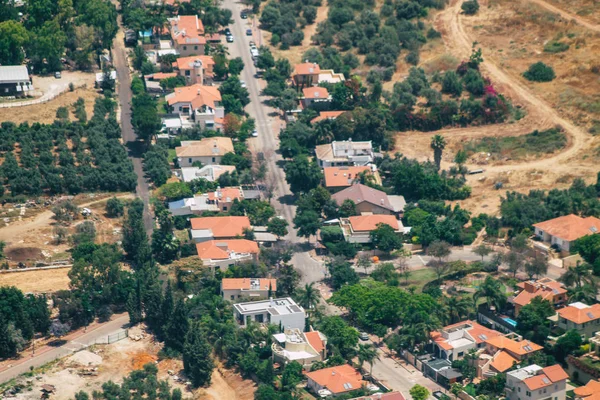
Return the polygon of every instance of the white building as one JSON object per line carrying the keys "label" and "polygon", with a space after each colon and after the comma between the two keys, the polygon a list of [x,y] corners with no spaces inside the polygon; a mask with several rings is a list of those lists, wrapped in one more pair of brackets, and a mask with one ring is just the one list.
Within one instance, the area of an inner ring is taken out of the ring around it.
{"label": "white building", "polygon": [[248,323],[253,321],[259,323],[279,325],[284,329],[295,329],[304,330],[306,314],[303,308],[295,303],[294,299],[288,298],[271,299],[262,301],[234,304],[234,318],[241,327],[246,327]]}
{"label": "white building", "polygon": [[0,66],[0,96],[24,96],[32,93],[34,89],[26,66],[22,65],[9,65],[5,66]]}
{"label": "white building", "polygon": [[374,154],[371,141],[364,141],[356,142],[350,140],[346,141],[334,141],[329,144],[318,145],[315,149],[316,155],[320,167],[341,166],[351,165],[358,166],[367,165],[373,162]]}
{"label": "white building", "polygon": [[306,333],[299,329],[287,329],[282,333],[274,334],[272,347],[273,361],[284,365],[291,361],[295,361],[301,363],[307,370],[315,362],[326,360],[326,350],[327,340],[326,336],[317,331],[307,332]]}
{"label": "white building", "polygon": [[274,293],[277,289],[277,279],[261,278],[223,278],[221,282],[221,294],[223,299],[233,301],[244,298],[247,298],[253,300],[264,300],[269,298],[269,293]]}
{"label": "white building", "polygon": [[183,117],[191,118],[204,129],[220,129],[224,115],[224,108],[221,104],[221,95],[217,87],[195,84],[191,86],[175,88],[174,92],[164,97],[165,98],[171,111]]}
{"label": "white building", "polygon": [[181,179],[185,182],[190,182],[196,179],[205,179],[210,182],[218,181],[219,177],[224,174],[227,173],[231,174],[236,171],[236,166],[220,165],[206,165],[202,167],[185,167],[181,168]]}
{"label": "white building", "polygon": [[505,391],[507,400],[566,400],[566,383],[568,376],[559,364],[543,368],[535,364],[512,371],[507,373]]}
{"label": "white building", "polygon": [[183,168],[188,167],[192,167],[195,162],[202,164],[202,166],[209,165],[220,164],[223,156],[230,152],[234,152],[233,142],[230,138],[224,137],[212,137],[208,138],[204,138],[198,141],[182,141],[180,147],[176,147],[175,149],[179,166]]}
{"label": "white building", "polygon": [[436,358],[452,361],[461,359],[471,350],[484,348],[486,340],[502,335],[501,333],[485,327],[473,321],[467,320],[443,328],[439,331],[435,331],[430,334],[434,345],[434,354]]}

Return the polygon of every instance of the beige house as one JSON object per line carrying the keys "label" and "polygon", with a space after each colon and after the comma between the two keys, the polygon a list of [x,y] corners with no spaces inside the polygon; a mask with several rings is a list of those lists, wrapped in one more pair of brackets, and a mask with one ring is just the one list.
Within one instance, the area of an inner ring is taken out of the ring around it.
{"label": "beige house", "polygon": [[521,336],[514,333],[510,333],[505,335],[497,336],[490,338],[485,341],[485,349],[483,353],[479,355],[477,369],[477,375],[480,379],[496,375],[498,373],[503,373],[511,368],[515,365],[520,363],[526,358],[534,354],[543,350],[543,347],[528,340],[524,340]]}
{"label": "beige house", "polygon": [[177,59],[173,64],[175,70],[177,75],[185,78],[186,85],[192,85],[196,84],[205,85],[212,82],[214,75],[213,69],[215,64],[212,56],[198,55],[197,56],[183,57]]}
{"label": "beige house", "polygon": [[327,89],[322,87],[313,86],[302,89],[303,95],[301,101],[302,107],[305,108],[324,103],[331,103],[331,97]]}
{"label": "beige house", "polygon": [[270,293],[274,293],[277,289],[277,279],[259,278],[223,278],[221,282],[221,294],[223,299],[233,301],[245,298],[252,300],[264,300],[268,298]]}
{"label": "beige house", "polygon": [[507,400],[566,400],[566,383],[568,375],[559,364],[543,368],[535,364],[506,373],[506,382],[505,391]]}
{"label": "beige house", "polygon": [[588,217],[584,218],[573,214],[560,217],[538,223],[533,225],[535,229],[535,235],[544,242],[556,246],[562,251],[569,252],[573,242],[578,239],[585,236],[598,233],[600,230],[600,219],[593,217]]}
{"label": "beige house", "polygon": [[309,87],[318,84],[319,79],[319,75],[321,71],[319,65],[315,63],[306,62],[299,64],[295,65],[292,74],[292,79],[295,86],[302,87]]}
{"label": "beige house", "polygon": [[192,167],[195,162],[199,162],[204,165],[220,164],[223,156],[228,153],[234,152],[233,143],[231,139],[226,137],[213,137],[209,138],[204,138],[198,141],[182,141],[180,146],[175,149],[179,166],[183,168],[188,167]]}
{"label": "beige house", "polygon": [[385,224],[391,226],[398,235],[402,234],[404,232],[404,228],[400,220],[398,220],[394,215],[363,215],[359,216],[352,216],[348,218],[340,218],[339,223],[346,241],[352,243],[360,243],[365,244],[371,242],[371,232],[377,229],[380,224]]}
{"label": "beige house", "polygon": [[258,262],[259,248],[257,243],[253,241],[244,239],[230,239],[228,240],[215,240],[205,241],[196,244],[196,247],[198,256],[205,266],[209,267],[213,272],[217,270],[225,270],[234,265],[247,262]]}
{"label": "beige house", "polygon": [[600,304],[595,304],[590,306],[580,302],[576,302],[558,310],[558,326],[566,331],[574,329],[579,333],[587,338],[593,337],[596,332],[600,331]]}
{"label": "beige house", "polygon": [[[341,206],[345,200],[351,200],[356,206],[357,212],[361,214],[390,215],[400,215],[403,211],[406,204],[405,199],[401,196],[392,196],[388,195],[384,192],[359,183],[355,183],[350,186],[332,195],[332,199]],[[353,176],[356,180],[356,171]]]}
{"label": "beige house", "polygon": [[189,118],[204,129],[219,129],[222,124],[224,116],[224,108],[221,104],[221,95],[217,87],[210,86],[206,86],[199,84],[195,84],[191,86],[176,88],[174,92],[164,97],[166,98],[169,107],[172,112],[178,114],[182,117]]}
{"label": "beige house", "polygon": [[274,362],[284,365],[293,361],[299,362],[305,369],[309,369],[313,363],[326,360],[326,350],[327,340],[326,336],[317,331],[303,332],[299,329],[287,329],[282,333],[273,334],[272,354]]}
{"label": "beige house", "polygon": [[181,14],[176,17],[168,19],[171,26],[171,37],[174,47],[181,56],[202,55],[206,53],[204,49],[206,42],[204,35],[204,29],[202,21],[195,15],[185,16]]}
{"label": "beige house", "polygon": [[346,141],[334,141],[331,143],[316,146],[315,151],[317,159],[321,168],[332,166],[343,166],[354,165],[356,166],[367,165],[373,162],[374,154],[371,141],[355,141],[350,140]]}
{"label": "beige house", "polygon": [[435,357],[450,361],[460,360],[471,350],[484,349],[486,340],[497,336],[501,336],[501,333],[483,326],[470,320],[466,320],[452,325],[447,326],[438,331],[431,332],[430,336],[434,346],[434,353]]}

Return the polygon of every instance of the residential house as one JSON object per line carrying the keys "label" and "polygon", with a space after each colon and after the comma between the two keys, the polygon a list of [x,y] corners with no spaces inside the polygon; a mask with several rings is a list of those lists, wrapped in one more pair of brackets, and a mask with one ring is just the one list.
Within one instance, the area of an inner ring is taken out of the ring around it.
{"label": "residential house", "polygon": [[222,240],[214,240],[204,241],[196,244],[197,255],[205,266],[209,267],[213,272],[217,270],[225,270],[236,264],[246,262],[257,262],[259,253],[258,244],[254,241],[243,239],[232,239]]}
{"label": "residential house", "polygon": [[332,199],[341,206],[345,200],[350,200],[355,203],[357,212],[367,214],[399,215],[402,214],[406,203],[403,196],[392,196],[388,195],[384,192],[359,183],[356,183],[332,195]]}
{"label": "residential house", "polygon": [[402,393],[401,392],[393,391],[395,392],[382,393],[378,393],[371,395],[358,397],[350,400],[406,400]]}
{"label": "residential house", "polygon": [[431,359],[422,361],[423,374],[448,390],[453,384],[462,382],[463,378],[462,374],[459,369],[452,367],[452,362],[446,359],[432,358]]}
{"label": "residential house", "polygon": [[171,26],[171,37],[174,47],[181,56],[202,55],[206,53],[204,49],[206,42],[203,24],[197,15],[180,15],[168,19]]}
{"label": "residential house", "polygon": [[209,138],[204,138],[198,141],[182,141],[180,146],[175,148],[178,164],[181,168],[192,167],[194,163],[200,163],[202,166],[220,164],[222,159],[225,154],[234,152],[233,142],[230,138],[224,137],[211,137]]}
{"label": "residential house", "polygon": [[508,300],[513,303],[515,308],[515,316],[518,316],[521,308],[530,303],[531,300],[536,297],[540,297],[551,302],[555,308],[560,306],[566,302],[567,298],[567,291],[563,284],[547,277],[534,281],[529,281],[518,283],[517,286],[522,289],[514,298]]}
{"label": "residential house", "polygon": [[600,229],[600,219],[593,217],[588,217],[584,218],[573,214],[560,217],[538,223],[533,225],[535,229],[535,235],[544,242],[556,246],[562,251],[569,252],[573,242],[582,237],[589,235],[598,233]]}
{"label": "residential house", "polygon": [[327,356],[327,352],[326,348],[327,342],[327,337],[318,331],[304,332],[300,329],[287,329],[282,333],[273,334],[272,352],[273,362],[283,365],[293,361],[300,363],[305,369],[309,369],[314,362],[322,362],[326,360]]}
{"label": "residential house", "polygon": [[345,81],[345,77],[343,73],[337,73],[333,70],[329,69],[331,70],[320,70],[318,77],[318,83],[325,83],[334,84],[338,83],[343,82]]}
{"label": "residential house", "polygon": [[307,387],[316,394],[323,395],[329,395],[336,396],[356,390],[368,384],[363,380],[360,372],[348,364],[327,368],[307,373],[306,376],[308,380]]}
{"label": "residential house", "polygon": [[251,322],[270,324],[279,326],[283,329],[295,329],[304,330],[306,314],[303,308],[294,302],[295,301],[290,297],[243,303],[237,303],[233,305],[234,311],[234,318],[240,327],[245,327]]}
{"label": "residential house", "polygon": [[174,92],[164,97],[170,109],[173,113],[193,119],[199,125],[204,129],[212,129],[217,130],[222,127],[222,120],[224,117],[224,108],[221,104],[221,95],[217,87],[209,86],[204,86],[199,84],[195,84],[191,86],[175,88]]}
{"label": "residential house", "polygon": [[323,169],[325,187],[330,191],[334,193],[351,186],[354,184],[359,182],[361,174],[370,175],[376,182],[381,183],[379,176],[374,165],[369,166],[353,166],[331,167],[327,167]]}
{"label": "residential house", "polygon": [[215,64],[213,57],[204,55],[195,55],[197,56],[184,57],[178,58],[173,64],[176,74],[184,78],[186,82],[186,85],[193,85],[198,84],[203,85],[207,85],[212,82],[214,75],[213,69]]}
{"label": "residential house", "polygon": [[340,218],[339,223],[346,241],[352,243],[370,243],[371,241],[370,233],[378,228],[379,224],[386,224],[392,227],[397,234],[402,234],[405,230],[400,220],[396,219],[396,217],[391,215],[365,215],[361,216],[352,216],[348,218]]}
{"label": "residential house", "polygon": [[355,141],[350,140],[346,141],[334,141],[331,143],[316,146],[315,151],[317,159],[321,168],[332,166],[341,166],[354,165],[356,166],[367,165],[373,162],[374,154],[371,141]]}
{"label": "residential house", "polygon": [[470,320],[466,320],[458,323],[447,326],[438,331],[431,332],[430,334],[433,344],[435,357],[450,361],[459,360],[471,350],[481,349],[485,347],[485,342],[490,339],[497,336],[501,336],[501,333],[483,326]]}
{"label": "residential house", "polygon": [[274,293],[277,289],[277,279],[259,278],[223,278],[221,282],[221,295],[223,299],[233,301],[244,298],[248,298],[251,300],[264,300],[269,298],[271,293]]}
{"label": "residential house", "polygon": [[226,173],[233,174],[236,170],[235,166],[224,165],[210,164],[199,167],[185,167],[181,168],[181,179],[185,182],[190,182],[197,179],[204,179],[210,182],[217,182],[220,176]]}
{"label": "residential house", "polygon": [[156,72],[158,73],[151,74],[144,76],[146,88],[148,92],[152,92],[159,93],[163,92],[163,88],[160,86],[160,82],[165,79],[176,77],[177,73],[172,72],[170,73]]}
{"label": "residential house", "polygon": [[34,89],[32,84],[32,80],[25,65],[8,65],[6,66],[0,66],[0,96],[13,96],[20,97],[29,95],[33,93]]}
{"label": "residential house", "polygon": [[600,400],[600,382],[592,379],[586,385],[574,388],[574,396],[575,400]]}
{"label": "residential house", "polygon": [[303,94],[301,101],[302,108],[308,108],[312,106],[318,107],[331,102],[331,97],[327,89],[323,87],[313,86],[311,87],[307,87],[302,90]]}
{"label": "residential house", "polygon": [[318,116],[314,118],[310,121],[311,125],[313,125],[319,122],[327,120],[334,120],[343,114],[347,112],[345,111],[321,111]]}
{"label": "residential house", "polygon": [[194,218],[190,219],[191,227],[191,238],[197,243],[213,240],[232,239],[243,237],[244,231],[251,228],[250,221],[247,216],[217,216],[211,217]]}
{"label": "residential house", "polygon": [[528,357],[538,352],[543,350],[543,347],[528,340],[525,340],[519,335],[512,333],[504,335],[496,336],[485,340],[485,352],[479,356],[477,376],[481,378],[495,375],[497,373],[503,373]]}
{"label": "residential house", "polygon": [[168,207],[172,215],[182,215],[201,214],[206,211],[219,212],[225,212],[231,209],[233,203],[236,199],[240,201],[244,200],[244,191],[239,187],[227,187],[223,188],[219,188],[215,191],[197,195],[191,198],[187,198],[176,201],[169,202]]}
{"label": "residential house", "polygon": [[523,400],[527,399],[536,400],[544,400],[548,399],[557,400],[566,400],[566,383],[568,375],[559,364],[543,368],[535,364],[526,367],[511,371],[506,374],[506,382],[505,391],[507,400]]}
{"label": "residential house", "polygon": [[590,306],[580,302],[576,302],[568,305],[568,306],[558,310],[558,326],[566,331],[574,329],[579,333],[587,338],[593,337],[596,332],[600,331],[600,304],[595,304]]}
{"label": "residential house", "polygon": [[315,63],[307,62],[295,65],[292,74],[292,79],[295,86],[300,87],[309,87],[318,84],[320,71],[321,71],[319,65]]}

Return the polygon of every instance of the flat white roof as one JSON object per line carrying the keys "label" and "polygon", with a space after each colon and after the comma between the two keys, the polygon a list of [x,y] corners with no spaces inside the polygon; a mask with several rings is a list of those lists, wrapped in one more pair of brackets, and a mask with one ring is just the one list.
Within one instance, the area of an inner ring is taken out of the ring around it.
{"label": "flat white roof", "polygon": [[273,315],[286,315],[300,313],[304,313],[304,309],[295,303],[290,297],[286,298],[282,298],[234,304],[235,309],[241,314],[251,314],[263,312],[268,312]]}
{"label": "flat white roof", "polygon": [[585,304],[581,302],[575,302],[568,305],[576,308],[579,309],[585,309],[590,308],[590,306]]}
{"label": "flat white roof", "polygon": [[27,68],[25,65],[11,65],[7,66],[0,66],[0,82],[20,82],[29,81],[29,76]]}
{"label": "flat white roof", "polygon": [[523,368],[521,368],[507,373],[510,375],[521,381],[528,378],[536,375],[538,371],[542,370],[543,368],[539,366],[534,364]]}
{"label": "flat white roof", "polygon": [[448,344],[452,346],[453,348],[457,348],[467,346],[474,343],[474,341],[464,338],[458,338],[460,339],[453,340],[448,342]]}

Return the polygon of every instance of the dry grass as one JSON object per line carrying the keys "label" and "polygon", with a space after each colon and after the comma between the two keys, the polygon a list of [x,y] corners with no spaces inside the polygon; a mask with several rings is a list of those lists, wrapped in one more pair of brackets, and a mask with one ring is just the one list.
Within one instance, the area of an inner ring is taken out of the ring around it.
{"label": "dry grass", "polygon": [[68,289],[70,280],[68,276],[69,268],[62,268],[58,269],[34,271],[7,273],[0,273],[0,286],[15,286],[26,293],[45,293]]}

